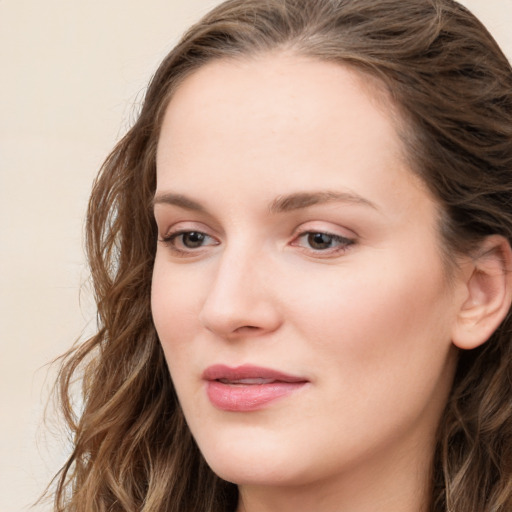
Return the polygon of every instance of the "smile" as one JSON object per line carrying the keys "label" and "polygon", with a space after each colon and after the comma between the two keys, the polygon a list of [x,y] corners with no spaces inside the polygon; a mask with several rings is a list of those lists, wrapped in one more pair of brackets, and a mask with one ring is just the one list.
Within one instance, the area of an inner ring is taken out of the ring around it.
{"label": "smile", "polygon": [[234,368],[223,365],[217,365],[207,368],[203,374],[203,378],[206,382],[206,392],[211,403],[217,408],[225,411],[238,412],[247,412],[259,410],[275,400],[286,397],[304,386],[308,381],[302,377],[293,376],[270,369],[248,365],[241,366]]}

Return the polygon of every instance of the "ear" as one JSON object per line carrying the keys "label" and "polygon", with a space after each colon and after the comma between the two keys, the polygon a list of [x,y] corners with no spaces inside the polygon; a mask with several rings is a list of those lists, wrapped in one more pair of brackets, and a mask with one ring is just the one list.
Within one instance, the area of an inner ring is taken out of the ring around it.
{"label": "ear", "polygon": [[465,300],[460,309],[452,334],[452,343],[462,349],[473,349],[487,341],[505,318],[510,308],[512,300],[512,250],[507,240],[503,236],[493,235],[486,238],[480,246],[476,256],[472,257],[469,270],[465,274]]}

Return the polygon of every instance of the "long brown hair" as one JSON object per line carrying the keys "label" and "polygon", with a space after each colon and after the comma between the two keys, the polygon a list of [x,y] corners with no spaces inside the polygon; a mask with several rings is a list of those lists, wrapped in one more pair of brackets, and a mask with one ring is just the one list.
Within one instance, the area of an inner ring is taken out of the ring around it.
{"label": "long brown hair", "polygon": [[[150,84],[138,121],[108,156],[95,183],[88,210],[86,241],[98,309],[98,333],[69,352],[60,374],[59,388],[62,407],[73,436],[74,451],[56,479],[55,511],[226,512],[236,509],[237,487],[220,479],[208,468],[192,438],[180,410],[151,317],[150,304],[151,277],[157,236],[150,206],[155,189],[155,154],[163,113],[178,85],[192,72],[213,59],[237,59],[280,49],[350,66],[375,77],[386,86],[407,128],[401,131],[413,171],[419,174],[438,200],[444,216],[441,227],[447,259],[468,250],[474,242],[489,234],[500,234],[512,241],[512,69],[498,46],[480,22],[462,6],[450,0],[228,0],[189,30],[160,66]],[[512,326],[510,315],[488,341],[478,349],[460,353],[454,385],[440,425],[432,474],[430,512],[504,512],[512,509]],[[74,412],[70,389],[78,378],[82,383],[82,407]]]}

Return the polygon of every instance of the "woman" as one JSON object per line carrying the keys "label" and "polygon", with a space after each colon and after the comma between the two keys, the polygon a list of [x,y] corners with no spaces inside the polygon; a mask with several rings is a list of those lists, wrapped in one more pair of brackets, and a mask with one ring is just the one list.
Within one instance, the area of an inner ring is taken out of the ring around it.
{"label": "woman", "polygon": [[[151,83],[139,119],[107,159],[93,191],[88,214],[87,243],[99,310],[99,333],[70,353],[61,374],[60,389],[67,419],[74,433],[74,450],[58,481],[55,510],[222,511],[400,511],[503,512],[512,509],[512,350],[509,312],[512,295],[512,69],[491,36],[467,10],[451,0],[230,0],[215,9],[188,32],[161,65]],[[78,418],[72,412],[68,389],[82,366],[84,405]]]}

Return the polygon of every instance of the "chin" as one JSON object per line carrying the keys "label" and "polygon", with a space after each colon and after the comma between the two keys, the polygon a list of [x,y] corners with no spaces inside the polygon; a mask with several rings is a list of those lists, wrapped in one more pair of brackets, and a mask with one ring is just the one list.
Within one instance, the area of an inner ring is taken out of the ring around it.
{"label": "chin", "polygon": [[289,453],[283,440],[275,439],[264,440],[260,437],[257,441],[250,439],[254,436],[247,435],[245,439],[238,440],[228,436],[221,440],[217,439],[215,443],[198,443],[203,456],[213,472],[223,479],[238,485],[275,485],[296,483],[304,478],[297,463],[300,459],[300,453]]}
{"label": "chin", "polygon": [[257,460],[252,460],[251,462],[235,460],[225,456],[224,460],[207,461],[214,473],[222,479],[237,485],[268,486],[285,485],[285,486],[301,484],[305,479],[295,471],[291,471],[293,464],[285,464],[286,468],[283,468],[279,461],[274,460],[268,463],[261,463]]}

